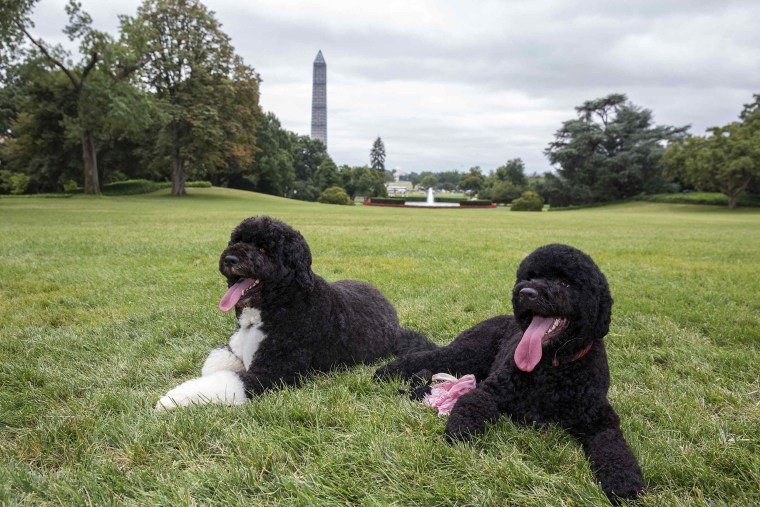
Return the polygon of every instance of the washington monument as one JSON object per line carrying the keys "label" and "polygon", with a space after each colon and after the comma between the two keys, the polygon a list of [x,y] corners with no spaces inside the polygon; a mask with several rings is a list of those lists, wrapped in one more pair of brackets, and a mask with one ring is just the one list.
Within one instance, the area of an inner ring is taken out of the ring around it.
{"label": "washington monument", "polygon": [[327,147],[327,110],[326,87],[326,64],[320,49],[315,59],[313,66],[312,114],[311,129],[311,137],[322,141]]}

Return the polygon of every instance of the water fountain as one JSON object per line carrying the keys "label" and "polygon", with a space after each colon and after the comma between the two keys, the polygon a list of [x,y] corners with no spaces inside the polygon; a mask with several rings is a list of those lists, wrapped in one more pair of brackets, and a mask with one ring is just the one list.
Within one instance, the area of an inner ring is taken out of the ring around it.
{"label": "water fountain", "polygon": [[404,206],[425,207],[458,207],[461,205],[458,203],[453,203],[435,202],[434,195],[432,187],[429,187],[427,193],[427,197],[425,202],[421,202],[405,201]]}

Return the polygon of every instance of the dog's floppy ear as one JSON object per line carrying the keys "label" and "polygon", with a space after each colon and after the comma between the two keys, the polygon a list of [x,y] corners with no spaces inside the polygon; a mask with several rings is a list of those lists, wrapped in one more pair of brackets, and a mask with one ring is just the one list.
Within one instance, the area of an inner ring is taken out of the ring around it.
{"label": "dog's floppy ear", "polygon": [[283,247],[285,260],[288,268],[293,271],[296,283],[304,290],[312,290],[314,283],[314,275],[311,269],[312,259],[310,250],[306,241],[299,232],[293,230],[293,233],[285,242]]}
{"label": "dog's floppy ear", "polygon": [[599,301],[596,325],[594,331],[594,339],[601,339],[608,334],[611,320],[611,309],[613,302],[605,276],[600,271],[599,273],[601,290],[599,294]]}

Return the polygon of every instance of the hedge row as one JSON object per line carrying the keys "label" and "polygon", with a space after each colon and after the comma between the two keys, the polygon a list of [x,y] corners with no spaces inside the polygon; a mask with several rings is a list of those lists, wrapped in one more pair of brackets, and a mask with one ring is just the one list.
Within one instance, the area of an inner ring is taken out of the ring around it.
{"label": "hedge row", "polygon": [[[138,179],[134,180],[128,180],[104,184],[102,187],[102,193],[106,195],[115,196],[144,194],[171,187],[171,182],[157,182],[144,179]],[[189,181],[185,183],[185,188],[208,188],[213,187],[211,183],[207,181]],[[82,193],[82,188],[71,191],[71,193]]]}
{"label": "hedge row", "polygon": [[[662,203],[697,204],[728,206],[728,197],[722,193],[700,192],[683,192],[685,193],[643,195],[638,197],[639,200]],[[760,196],[744,194],[740,196],[737,202],[737,206],[745,206],[760,207]]]}
{"label": "hedge row", "polygon": [[[370,198],[370,202],[377,204],[393,204],[400,205],[406,202],[425,202],[427,198],[418,196],[410,196],[408,197],[374,197]],[[493,202],[489,200],[469,200],[465,199],[448,197],[449,198],[436,198],[435,202],[452,203],[457,203],[461,206],[490,206]]]}

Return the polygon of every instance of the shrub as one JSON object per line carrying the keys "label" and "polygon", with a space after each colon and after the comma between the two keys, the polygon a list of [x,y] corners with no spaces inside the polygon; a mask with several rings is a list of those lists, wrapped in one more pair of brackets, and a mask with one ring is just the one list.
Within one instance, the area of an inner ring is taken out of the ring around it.
{"label": "shrub", "polygon": [[129,180],[105,184],[102,188],[103,193],[107,195],[132,195],[148,193],[171,186],[170,182],[155,182],[144,179],[138,179],[134,180]]}
{"label": "shrub", "polygon": [[534,192],[528,191],[522,193],[522,196],[512,201],[511,211],[542,211],[544,204],[544,199]]}
{"label": "shrub", "polygon": [[521,190],[512,183],[510,182],[497,182],[490,188],[488,192],[483,193],[483,195],[478,196],[482,198],[487,198],[495,202],[505,204],[518,198],[521,196]]}
{"label": "shrub", "polygon": [[10,184],[11,178],[13,173],[7,170],[0,170],[0,194],[6,194],[10,193]]}
{"label": "shrub", "polygon": [[[103,185],[102,190],[104,194],[113,196],[124,195],[132,195],[148,193],[171,187],[171,182],[156,182],[144,179],[136,179],[116,182]],[[203,181],[189,181],[185,183],[185,188],[208,188],[212,186],[211,182]]]}
{"label": "shrub", "polygon": [[475,200],[463,200],[459,201],[460,206],[490,206],[494,203],[491,200],[479,199]]}
{"label": "shrub", "polygon": [[17,195],[24,194],[28,189],[32,180],[26,173],[13,172],[6,170],[2,170],[0,173],[0,194],[10,194]]}
{"label": "shrub", "polygon": [[10,193],[16,195],[24,194],[27,190],[31,182],[31,178],[27,174],[23,173],[14,173],[10,179]]}
{"label": "shrub", "polygon": [[63,188],[64,192],[69,193],[70,193],[77,189],[77,183],[73,180],[69,180],[65,182],[64,181]]}
{"label": "shrub", "polygon": [[[638,196],[638,200],[663,203],[693,204],[716,205],[727,206],[728,202],[728,197],[722,193],[700,192],[690,192],[686,193],[658,194]],[[737,202],[738,206],[760,206],[760,196],[756,196],[745,194],[740,196]]]}
{"label": "shrub", "polygon": [[188,188],[210,188],[213,186],[211,182],[207,181],[189,181],[185,183],[185,187]]}
{"label": "shrub", "polygon": [[328,204],[347,205],[351,205],[354,203],[343,188],[338,186],[333,186],[324,190],[319,197],[318,202]]}
{"label": "shrub", "polygon": [[370,197],[370,202],[377,204],[394,204],[403,205],[406,201],[415,202],[422,202],[425,200],[413,199],[408,199],[401,197]]}

